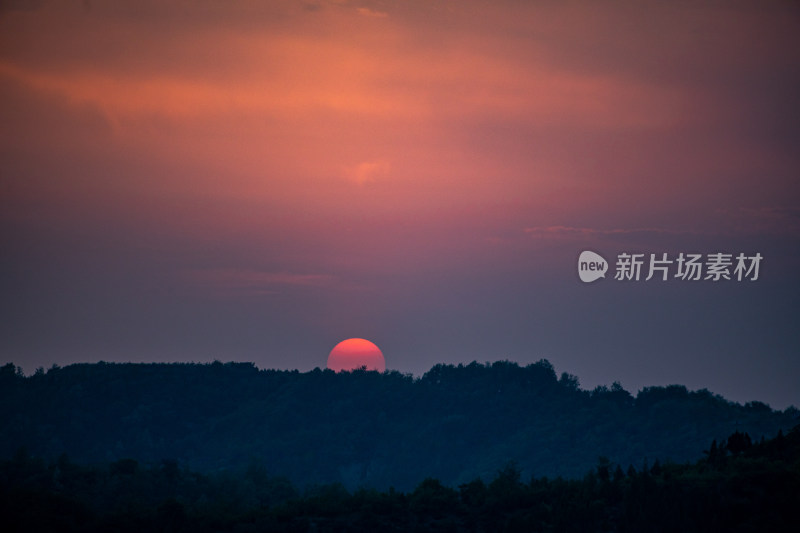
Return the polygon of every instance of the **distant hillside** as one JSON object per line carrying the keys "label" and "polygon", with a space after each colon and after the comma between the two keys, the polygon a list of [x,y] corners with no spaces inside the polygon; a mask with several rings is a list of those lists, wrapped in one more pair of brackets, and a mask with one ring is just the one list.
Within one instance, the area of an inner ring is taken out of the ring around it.
{"label": "distant hillside", "polygon": [[317,369],[309,372],[260,370],[250,363],[176,364],[78,364],[25,376],[12,364],[0,368],[0,457],[10,457],[22,446],[32,455],[52,459],[65,452],[72,461],[102,463],[127,458],[153,463],[174,459],[183,467],[206,472],[259,465],[272,475],[284,475],[297,485],[340,482],[348,487],[367,486],[408,490],[430,476],[452,486],[481,477],[488,479],[513,460],[525,476],[578,477],[595,467],[601,455],[615,464],[641,466],[646,461],[692,461],[715,439],[721,441],[735,431],[747,432],[755,441],[788,430],[800,422],[798,409],[774,411],[762,403],[735,404],[705,390],[692,392],[679,385],[646,388],[635,397],[617,385],[581,391],[576,378],[564,373],[559,379],[548,361],[521,367],[511,362],[434,367],[419,379],[396,372],[379,373],[360,371],[339,374]]}

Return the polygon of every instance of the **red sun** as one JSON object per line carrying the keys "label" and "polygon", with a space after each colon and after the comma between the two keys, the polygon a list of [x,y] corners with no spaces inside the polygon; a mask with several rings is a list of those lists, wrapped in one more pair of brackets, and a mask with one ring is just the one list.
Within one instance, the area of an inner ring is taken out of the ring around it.
{"label": "red sun", "polygon": [[385,372],[385,360],[383,354],[377,345],[365,339],[357,338],[350,338],[337,344],[329,354],[327,362],[327,368],[337,372],[344,371],[348,371],[364,367],[368,370],[372,370],[380,372]]}

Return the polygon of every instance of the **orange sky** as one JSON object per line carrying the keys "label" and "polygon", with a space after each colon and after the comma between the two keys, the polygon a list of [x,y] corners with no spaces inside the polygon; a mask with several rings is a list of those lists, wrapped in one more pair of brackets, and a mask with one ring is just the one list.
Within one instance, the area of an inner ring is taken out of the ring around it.
{"label": "orange sky", "polygon": [[[345,205],[373,213],[523,202],[541,207],[568,195],[592,194],[604,210],[623,194],[675,203],[680,189],[691,186],[692,196],[706,203],[713,194],[720,207],[734,203],[742,169],[774,176],[748,207],[774,207],[792,176],[782,175],[774,144],[754,144],[742,125],[753,104],[744,100],[753,89],[740,84],[774,84],[779,97],[787,88],[757,76],[789,74],[799,58],[792,50],[792,20],[779,11],[672,7],[659,4],[594,8],[590,4],[451,2],[304,3],[291,1],[162,6],[160,2],[90,2],[87,6],[45,2],[39,10],[7,12],[4,16],[0,73],[7,101],[25,100],[13,114],[4,140],[24,147],[45,142],[69,151],[116,150],[154,165],[156,175],[113,185],[105,178],[85,176],[90,192],[128,188],[139,194],[244,199],[261,203],[338,212]],[[39,109],[39,120],[30,121],[32,109]],[[782,118],[764,115],[763,123]]]}
{"label": "orange sky", "polygon": [[[131,358],[127,337],[135,330],[154,340],[137,349],[156,358],[180,357],[182,340],[215,321],[226,304],[250,326],[214,328],[217,349],[245,359],[270,348],[281,355],[263,356],[262,366],[314,367],[312,353],[348,336],[387,335],[400,351],[414,352],[407,367],[417,372],[444,358],[534,357],[537,342],[524,321],[540,312],[512,299],[526,291],[529,272],[541,272],[558,281],[561,261],[584,249],[774,246],[783,274],[800,265],[795,249],[800,229],[798,193],[798,9],[787,2],[693,3],[631,2],[345,1],[128,2],[91,0],[82,3],[14,0],[0,10],[0,118],[2,221],[8,244],[7,280],[17,291],[5,310],[13,331],[37,330],[37,306],[46,307],[52,341],[32,340],[34,333],[13,333],[0,351],[3,359],[45,364],[66,338],[89,359],[106,350]],[[124,334],[103,333],[104,342],[80,344],[104,314],[125,321]],[[163,306],[184,327],[155,334],[148,309]],[[797,337],[777,328],[782,374],[796,372],[800,363],[786,358]],[[508,344],[458,339],[471,320],[483,321],[486,336],[504,335]],[[109,289],[129,282],[137,288],[133,303],[116,304]],[[319,331],[296,347],[273,331]],[[583,368],[578,345],[562,354],[564,364]],[[661,379],[662,368],[646,367],[631,380]],[[584,372],[617,379],[613,363],[605,371],[586,363]],[[457,327],[453,309],[475,311]],[[283,323],[257,329],[277,315]],[[755,363],[742,358],[741,376]],[[388,332],[401,326],[425,331]],[[291,350],[304,354],[294,365]],[[403,344],[403,335],[423,340]]]}

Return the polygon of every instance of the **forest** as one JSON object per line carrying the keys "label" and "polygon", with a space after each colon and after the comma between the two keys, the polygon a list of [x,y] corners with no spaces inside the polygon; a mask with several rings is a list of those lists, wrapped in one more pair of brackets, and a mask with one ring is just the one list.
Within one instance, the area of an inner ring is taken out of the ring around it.
{"label": "forest", "polygon": [[77,364],[26,375],[11,363],[0,368],[0,459],[11,459],[22,450],[31,457],[50,463],[69,458],[70,463],[99,468],[133,460],[146,471],[164,464],[205,475],[224,475],[253,469],[297,487],[337,484],[348,490],[365,489],[411,491],[429,477],[453,488],[477,479],[490,480],[511,461],[522,477],[579,479],[596,466],[599,456],[625,469],[657,461],[679,463],[699,460],[712,441],[723,442],[733,433],[747,433],[755,443],[789,431],[800,422],[800,413],[794,406],[779,412],[758,401],[740,405],[705,390],[691,391],[680,385],[644,388],[634,396],[616,383],[589,390],[580,389],[578,378],[565,372],[559,377],[547,360],[524,366],[506,361],[436,366],[419,378],[400,373],[260,370],[250,363],[174,364]]}
{"label": "forest", "polygon": [[433,532],[685,532],[767,532],[796,531],[796,511],[800,502],[800,425],[788,433],[754,443],[748,433],[735,432],[721,442],[713,441],[698,462],[682,464],[654,462],[625,468],[603,456],[581,479],[537,477],[523,478],[517,464],[509,463],[484,482],[480,477],[452,488],[433,478],[426,478],[408,492],[362,488],[350,491],[340,484],[311,485],[299,490],[284,478],[270,476],[262,466],[253,464],[239,472],[196,473],[168,460],[146,466],[131,458],[90,466],[73,463],[65,454],[49,463],[20,450],[9,460],[0,462],[0,510],[4,531],[157,532],[347,532],[404,531]]}

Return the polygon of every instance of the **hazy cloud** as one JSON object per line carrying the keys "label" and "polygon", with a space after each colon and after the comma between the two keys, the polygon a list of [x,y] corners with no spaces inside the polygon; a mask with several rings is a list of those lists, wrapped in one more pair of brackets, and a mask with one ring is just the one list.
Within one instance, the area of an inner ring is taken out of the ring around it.
{"label": "hazy cloud", "polygon": [[385,12],[373,10],[369,8],[365,7],[357,7],[357,12],[361,15],[374,18],[387,18],[389,15]]}
{"label": "hazy cloud", "polygon": [[4,11],[34,11],[41,8],[44,3],[44,0],[2,0],[0,3],[0,14]]}
{"label": "hazy cloud", "polygon": [[346,175],[349,180],[361,185],[379,180],[388,176],[391,168],[390,162],[382,160],[376,160],[374,161],[365,161],[346,170]]}
{"label": "hazy cloud", "polygon": [[242,269],[210,269],[187,272],[187,278],[193,283],[216,290],[242,292],[248,292],[254,294],[271,294],[276,292],[282,287],[323,287],[330,286],[335,280],[334,276],[323,274],[313,274],[295,273],[282,271],[276,272]]}
{"label": "hazy cloud", "polygon": [[605,229],[563,226],[547,226],[545,227],[530,227],[524,229],[525,233],[535,237],[569,237],[573,236],[580,237],[627,235],[667,234],[674,235],[693,235],[699,233],[695,231],[685,231],[673,230],[662,228],[642,228],[620,229]]}

